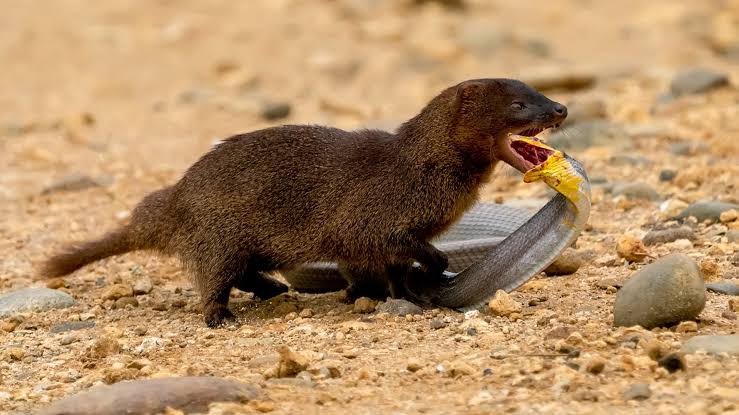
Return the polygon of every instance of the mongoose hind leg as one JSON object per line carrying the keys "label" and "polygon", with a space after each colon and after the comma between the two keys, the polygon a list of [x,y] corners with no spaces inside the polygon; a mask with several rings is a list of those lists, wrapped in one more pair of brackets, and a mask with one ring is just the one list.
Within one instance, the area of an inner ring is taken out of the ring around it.
{"label": "mongoose hind leg", "polygon": [[346,292],[345,302],[354,302],[357,298],[366,297],[384,300],[390,293],[387,275],[384,271],[383,267],[369,267],[357,264],[343,263],[339,263],[339,270],[342,275],[349,283]]}
{"label": "mongoose hind leg", "polygon": [[215,267],[216,271],[212,272],[208,275],[201,269],[198,285],[201,293],[201,300],[205,323],[209,327],[216,327],[225,323],[225,320],[235,319],[234,315],[228,308],[228,303],[231,289],[245,272],[245,267],[249,260],[240,256],[234,255],[232,256],[221,256],[219,259],[223,261],[219,266]]}
{"label": "mongoose hind leg", "polygon": [[271,298],[288,291],[288,286],[261,271],[242,274],[235,283],[236,288],[242,291],[251,292],[256,296],[263,300]]}
{"label": "mongoose hind leg", "polygon": [[268,273],[278,268],[278,262],[267,256],[262,255],[252,254],[247,262],[243,263],[241,271],[234,283],[234,286],[241,291],[251,292],[262,300],[271,298],[280,294],[288,291],[288,286],[268,275]]}

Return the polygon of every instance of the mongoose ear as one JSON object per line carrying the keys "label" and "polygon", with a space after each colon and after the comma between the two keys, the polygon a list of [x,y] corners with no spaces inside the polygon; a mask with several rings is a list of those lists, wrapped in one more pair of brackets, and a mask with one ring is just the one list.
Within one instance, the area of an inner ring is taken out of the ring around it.
{"label": "mongoose ear", "polygon": [[465,103],[477,100],[482,94],[486,84],[479,80],[471,80],[469,81],[465,81],[458,85],[454,101],[455,101],[455,106],[458,110],[463,108]]}

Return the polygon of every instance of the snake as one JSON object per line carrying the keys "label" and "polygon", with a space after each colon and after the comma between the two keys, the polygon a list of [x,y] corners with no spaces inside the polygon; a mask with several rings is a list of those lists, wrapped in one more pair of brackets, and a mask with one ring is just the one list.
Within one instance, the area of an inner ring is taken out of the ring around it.
{"label": "snake", "polygon": [[[572,244],[584,228],[589,217],[591,205],[590,183],[584,167],[579,161],[535,138],[513,135],[512,142],[532,148],[546,158],[536,157],[537,163],[523,175],[524,182],[529,183],[541,180],[557,192],[543,207],[533,214],[529,210],[500,204],[479,202],[464,214],[461,219],[432,243],[449,257],[449,267],[439,278],[430,278],[421,271],[417,264],[410,269],[404,281],[405,297],[412,302],[458,309],[464,311],[478,308],[501,290],[511,292],[541,272],[559,257],[564,250]],[[309,264],[283,272],[283,276],[295,290],[303,292],[324,292],[344,289],[347,285],[336,263],[321,262]]]}

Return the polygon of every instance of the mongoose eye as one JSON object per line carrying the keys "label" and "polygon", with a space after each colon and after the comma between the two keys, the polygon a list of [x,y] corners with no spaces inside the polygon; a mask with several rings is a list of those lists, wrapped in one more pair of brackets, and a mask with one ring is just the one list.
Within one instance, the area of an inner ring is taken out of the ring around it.
{"label": "mongoose eye", "polygon": [[511,104],[511,108],[512,108],[515,110],[522,110],[526,107],[525,106],[523,103],[519,102],[514,102]]}

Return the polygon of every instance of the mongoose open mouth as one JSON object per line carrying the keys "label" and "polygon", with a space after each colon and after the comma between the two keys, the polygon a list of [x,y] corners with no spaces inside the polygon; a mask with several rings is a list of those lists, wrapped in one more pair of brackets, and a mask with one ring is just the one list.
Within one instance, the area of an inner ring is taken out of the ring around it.
{"label": "mongoose open mouth", "polygon": [[498,158],[520,171],[520,172],[525,173],[535,167],[543,163],[553,154],[557,151],[557,150],[540,141],[535,137],[527,137],[520,135],[514,135],[512,134],[499,142],[496,150],[496,154]]}
{"label": "mongoose open mouth", "polygon": [[530,168],[541,164],[549,158],[556,151],[548,146],[537,140],[517,139],[514,138],[511,142],[510,147],[516,153],[526,162],[531,163]]}

